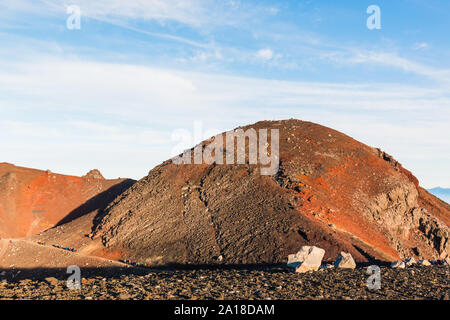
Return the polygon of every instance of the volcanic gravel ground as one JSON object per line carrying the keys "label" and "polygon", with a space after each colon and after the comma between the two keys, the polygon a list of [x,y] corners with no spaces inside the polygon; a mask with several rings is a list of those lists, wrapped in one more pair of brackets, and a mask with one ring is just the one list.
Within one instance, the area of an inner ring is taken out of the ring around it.
{"label": "volcanic gravel ground", "polygon": [[336,270],[332,269],[301,274],[290,273],[285,270],[274,268],[262,270],[204,270],[153,271],[146,274],[130,274],[113,277],[96,276],[83,278],[81,290],[67,289],[65,280],[53,278],[42,280],[25,279],[16,282],[0,281],[0,299],[164,299],[431,299],[448,300],[450,291],[449,267],[444,266],[414,267],[402,269],[381,268],[381,289],[372,291],[367,288],[366,283],[367,279],[366,268],[358,268],[354,270]]}

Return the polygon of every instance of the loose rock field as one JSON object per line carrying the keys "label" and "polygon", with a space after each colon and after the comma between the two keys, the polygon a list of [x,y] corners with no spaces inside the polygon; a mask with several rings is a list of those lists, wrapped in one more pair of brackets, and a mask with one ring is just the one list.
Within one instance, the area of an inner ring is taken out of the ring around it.
{"label": "loose rock field", "polygon": [[381,266],[381,289],[370,291],[365,284],[369,276],[366,272],[367,268],[347,269],[332,269],[301,274],[289,272],[282,268],[269,268],[257,270],[189,270],[140,272],[140,274],[104,275],[86,276],[82,281],[82,289],[67,289],[65,279],[50,277],[40,280],[21,279],[16,281],[10,280],[0,280],[0,299],[124,299],[429,299],[448,300],[450,292],[449,268],[445,266],[435,266],[429,267],[416,266],[403,269],[393,269]]}

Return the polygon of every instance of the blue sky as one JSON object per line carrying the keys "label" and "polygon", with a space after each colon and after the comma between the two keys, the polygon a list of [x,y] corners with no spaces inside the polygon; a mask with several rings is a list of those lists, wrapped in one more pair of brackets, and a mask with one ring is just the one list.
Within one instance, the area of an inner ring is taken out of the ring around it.
{"label": "blue sky", "polygon": [[[341,131],[365,143],[385,150],[415,173],[425,187],[450,187],[450,137],[450,2],[433,0],[347,1],[304,0],[292,1],[184,0],[96,1],[0,0],[0,126],[3,138],[0,142],[1,161],[80,176],[96,166],[109,178],[122,177],[142,178],[154,166],[170,157],[179,143],[173,135],[183,129],[194,136],[183,143],[187,148],[216,133],[261,120],[296,118],[316,122]],[[69,5],[77,5],[81,11],[81,30],[69,30],[66,25]],[[369,30],[365,23],[370,15],[365,11],[372,4],[381,9],[381,29]],[[192,134],[201,125],[201,138]]]}

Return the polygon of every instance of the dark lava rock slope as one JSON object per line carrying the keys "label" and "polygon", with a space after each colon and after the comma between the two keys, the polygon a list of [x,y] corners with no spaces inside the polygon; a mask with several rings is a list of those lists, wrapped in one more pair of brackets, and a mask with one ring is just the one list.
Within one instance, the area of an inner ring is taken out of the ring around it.
{"label": "dark lava rock slope", "polygon": [[[276,263],[284,261],[288,254],[294,253],[303,245],[315,245],[326,249],[325,260],[334,260],[340,251],[350,252],[358,263],[376,260],[392,261],[401,257],[432,258],[446,257],[450,252],[448,223],[450,215],[450,207],[420,188],[417,179],[388,154],[359,142],[344,134],[317,124],[292,119],[283,121],[264,121],[241,129],[279,129],[279,171],[273,175],[261,175],[261,165],[248,163],[248,156],[245,164],[176,164],[169,160],[156,167],[108,206],[96,220],[93,237],[101,239],[104,245],[124,252],[124,257],[156,265],[181,264],[247,264]],[[203,148],[213,142],[213,138],[202,143]]]}

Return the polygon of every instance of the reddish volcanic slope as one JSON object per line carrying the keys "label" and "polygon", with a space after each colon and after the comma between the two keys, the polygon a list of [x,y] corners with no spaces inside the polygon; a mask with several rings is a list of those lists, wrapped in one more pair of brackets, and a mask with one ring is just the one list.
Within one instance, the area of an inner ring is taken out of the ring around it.
{"label": "reddish volcanic slope", "polygon": [[[263,121],[242,129],[280,129],[280,168],[275,176],[260,175],[260,166],[246,163],[237,165],[207,164],[176,165],[169,160],[151,170],[148,176],[139,181],[106,208],[95,227],[94,239],[100,239],[107,247],[124,253],[129,258],[153,264],[273,263],[283,261],[288,254],[294,253],[304,244],[316,245],[326,250],[325,259],[335,259],[340,250],[349,252],[360,262],[376,259],[391,260],[409,256],[430,258],[445,257],[450,253],[449,232],[450,207],[420,188],[417,179],[390,156],[379,150],[363,144],[337,131],[312,123],[293,119],[284,121]],[[203,147],[211,143],[211,139],[203,142]]]}
{"label": "reddish volcanic slope", "polygon": [[49,171],[44,171],[19,167],[6,163],[0,163],[0,238],[16,238],[29,236],[50,228],[60,223],[66,222],[92,211],[102,208],[130,186],[134,181],[125,179],[105,180],[97,170],[93,170],[83,177],[68,176],[53,173]]}
{"label": "reddish volcanic slope", "polygon": [[120,262],[93,256],[86,255],[82,253],[68,251],[56,248],[49,245],[40,245],[35,242],[24,239],[0,239],[0,269],[18,270],[31,269],[46,269],[65,268],[70,265],[76,265],[85,268],[105,268],[107,267],[112,268],[125,267]]}

